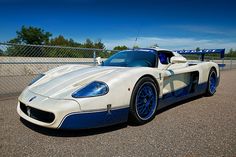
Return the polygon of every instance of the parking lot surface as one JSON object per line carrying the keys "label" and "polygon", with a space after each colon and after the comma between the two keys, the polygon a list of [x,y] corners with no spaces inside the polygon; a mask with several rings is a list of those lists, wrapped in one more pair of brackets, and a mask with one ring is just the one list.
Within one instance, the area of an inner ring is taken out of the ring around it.
{"label": "parking lot surface", "polygon": [[170,107],[158,112],[157,116],[148,124],[140,126],[134,126],[130,124],[123,124],[105,128],[77,131],[68,131],[52,130],[39,127],[29,123],[21,119],[16,112],[17,96],[1,98],[0,103],[0,156],[41,156],[124,156],[184,156],[188,157],[213,156],[236,156],[236,70],[230,70],[221,72],[221,81],[216,93],[213,97],[207,97],[201,96],[190,100],[175,104]]}

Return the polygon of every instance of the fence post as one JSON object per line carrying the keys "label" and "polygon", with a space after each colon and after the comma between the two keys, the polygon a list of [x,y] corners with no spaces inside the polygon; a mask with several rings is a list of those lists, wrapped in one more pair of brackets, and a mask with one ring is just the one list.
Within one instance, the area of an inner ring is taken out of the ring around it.
{"label": "fence post", "polygon": [[232,68],[232,57],[230,60],[230,71]]}
{"label": "fence post", "polygon": [[[224,65],[224,58],[222,58],[222,65]],[[224,70],[224,66],[222,66],[222,70]]]}
{"label": "fence post", "polygon": [[96,51],[94,51],[93,54],[93,65],[96,66]]}

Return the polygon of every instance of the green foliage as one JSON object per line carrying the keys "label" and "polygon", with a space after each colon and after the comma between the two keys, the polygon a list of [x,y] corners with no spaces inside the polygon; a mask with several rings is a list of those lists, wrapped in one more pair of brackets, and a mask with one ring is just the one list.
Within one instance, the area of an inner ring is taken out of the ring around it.
{"label": "green foliage", "polygon": [[136,45],[132,47],[134,48],[132,49],[138,49],[140,47]]}
{"label": "green foliage", "polygon": [[7,48],[6,52],[5,52],[7,56],[13,56],[30,57],[44,57],[48,56],[48,51],[43,47],[30,46],[18,45],[12,45]]}
{"label": "green foliage", "polygon": [[201,50],[199,46],[198,48],[197,46],[196,51],[200,51]]}
{"label": "green foliage", "polygon": [[89,39],[86,39],[85,43],[83,45],[84,48],[93,48],[94,46],[93,42]]}
{"label": "green foliage", "polygon": [[[31,26],[27,27],[23,26],[19,31],[16,31],[16,37],[8,41],[11,43],[20,44],[43,45],[49,45],[69,47],[84,48],[90,48],[101,49],[101,51],[96,51],[96,56],[99,56],[103,58],[106,58],[110,56],[116,52],[109,52],[105,51],[105,47],[104,43],[100,40],[94,41],[88,38],[83,43],[77,42],[72,39],[67,39],[62,35],[50,39],[53,33],[47,32],[40,28]],[[15,45],[7,46],[7,50],[0,50],[0,56],[13,56],[36,57],[78,57],[89,58],[93,57],[93,50],[82,50],[70,48],[64,48],[56,49],[58,48],[37,47],[31,46]],[[225,57],[236,57],[236,50],[230,49],[228,53],[225,54]],[[122,46],[117,46],[112,49],[118,51],[129,49],[124,45]],[[204,58],[218,58],[220,54],[207,54]],[[198,59],[200,55],[184,55],[189,59]],[[197,46],[196,51],[198,51],[201,49]],[[132,48],[139,48],[137,45]]]}
{"label": "green foliage", "polygon": [[55,48],[47,49],[47,57],[56,57],[65,58],[63,57],[68,58],[68,57],[71,58],[92,58],[93,56],[93,54],[91,53],[89,53],[86,51],[75,49],[65,48],[61,47],[63,48]]}
{"label": "green foliage", "polygon": [[[17,36],[9,41],[10,43],[21,44],[41,45],[47,44],[49,43],[49,39],[52,35],[51,33],[47,32],[40,28],[29,26],[31,27],[22,26],[21,30],[20,31],[16,31]],[[11,45],[13,46],[9,46],[6,51],[6,55],[11,56],[20,56],[29,57],[27,56],[34,57],[42,57],[47,56],[47,54],[43,49],[43,47],[24,46],[16,45]]]}
{"label": "green foliage", "polygon": [[106,58],[108,58],[117,52],[115,51],[101,51],[103,52],[98,52],[97,55],[97,57]]}
{"label": "green foliage", "polygon": [[100,39],[98,41],[94,43],[94,48],[101,49],[105,49],[105,46]]}
{"label": "green foliage", "polygon": [[0,49],[0,56],[4,56],[4,54],[3,50]]}
{"label": "green foliage", "polygon": [[236,57],[236,50],[233,50],[232,47],[226,55],[226,57]]}
{"label": "green foliage", "polygon": [[49,45],[60,46],[74,47],[85,48],[92,48],[101,49],[105,49],[105,45],[103,44],[101,40],[96,41],[96,42],[91,41],[93,40],[88,39],[87,38],[83,44],[82,43],[76,42],[72,39],[66,39],[64,36],[60,35],[57,37],[53,38],[49,41]]}
{"label": "green foliage", "polygon": [[[9,56],[13,56],[34,57],[78,57],[89,58],[93,57],[93,51],[91,50],[82,50],[70,48],[63,48],[64,47],[88,48],[105,49],[105,45],[103,44],[101,40],[94,42],[92,40],[88,39],[83,43],[81,43],[77,42],[72,39],[66,39],[64,36],[60,35],[54,38],[49,39],[52,35],[51,33],[47,32],[40,28],[29,26],[30,27],[22,26],[21,30],[16,32],[17,36],[8,42],[13,43],[17,45],[12,45],[7,47],[5,54]],[[17,44],[43,45],[62,46],[62,48],[55,48],[51,47],[52,48],[46,47],[42,47],[18,45]],[[98,54],[105,57],[109,54],[105,52],[95,52]],[[4,53],[0,52],[0,55],[4,55]]]}
{"label": "green foliage", "polygon": [[47,44],[49,42],[49,38],[53,35],[51,33],[47,32],[40,28],[29,26],[31,27],[22,26],[21,30],[16,32],[17,36],[17,37],[9,41],[11,43],[18,43],[23,44],[21,43],[27,44],[31,44],[40,45]]}
{"label": "green foliage", "polygon": [[119,50],[117,51],[126,50],[128,49],[128,47],[124,45],[122,46],[117,46],[112,49],[115,50]]}
{"label": "green foliage", "polygon": [[63,37],[65,36],[60,35],[57,37],[53,38],[49,41],[49,45],[60,46],[76,47],[82,47],[82,44],[80,43],[75,42],[73,39],[67,39]]}

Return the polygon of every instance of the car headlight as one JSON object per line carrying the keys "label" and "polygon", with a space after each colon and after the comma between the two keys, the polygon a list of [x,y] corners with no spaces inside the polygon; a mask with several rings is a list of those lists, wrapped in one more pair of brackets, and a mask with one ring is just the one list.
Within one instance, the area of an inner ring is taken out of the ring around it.
{"label": "car headlight", "polygon": [[93,97],[97,96],[101,96],[107,94],[109,90],[108,85],[103,82],[95,81],[93,82],[92,82],[84,87],[78,90],[73,93],[72,92],[72,97],[75,98]]}
{"label": "car headlight", "polygon": [[28,86],[32,85],[34,83],[40,79],[44,76],[46,75],[44,74],[40,74],[32,80],[29,84]]}

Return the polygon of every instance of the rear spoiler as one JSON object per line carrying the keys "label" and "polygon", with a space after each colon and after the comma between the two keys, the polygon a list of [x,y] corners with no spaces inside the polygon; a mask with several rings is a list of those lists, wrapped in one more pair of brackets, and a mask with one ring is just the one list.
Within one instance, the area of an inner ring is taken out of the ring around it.
{"label": "rear spoiler", "polygon": [[174,52],[176,52],[180,54],[197,54],[201,55],[201,60],[204,61],[204,58],[205,54],[220,54],[220,58],[223,59],[225,54],[225,49],[204,49],[200,50],[174,50]]}
{"label": "rear spoiler", "polygon": [[174,52],[176,52],[180,54],[196,54],[201,55],[201,61],[204,61],[204,58],[205,54],[220,54],[220,58],[222,59],[222,64],[218,64],[220,68],[221,66],[222,68],[225,67],[224,60],[223,61],[225,53],[225,49],[203,49],[201,50],[174,50]]}

